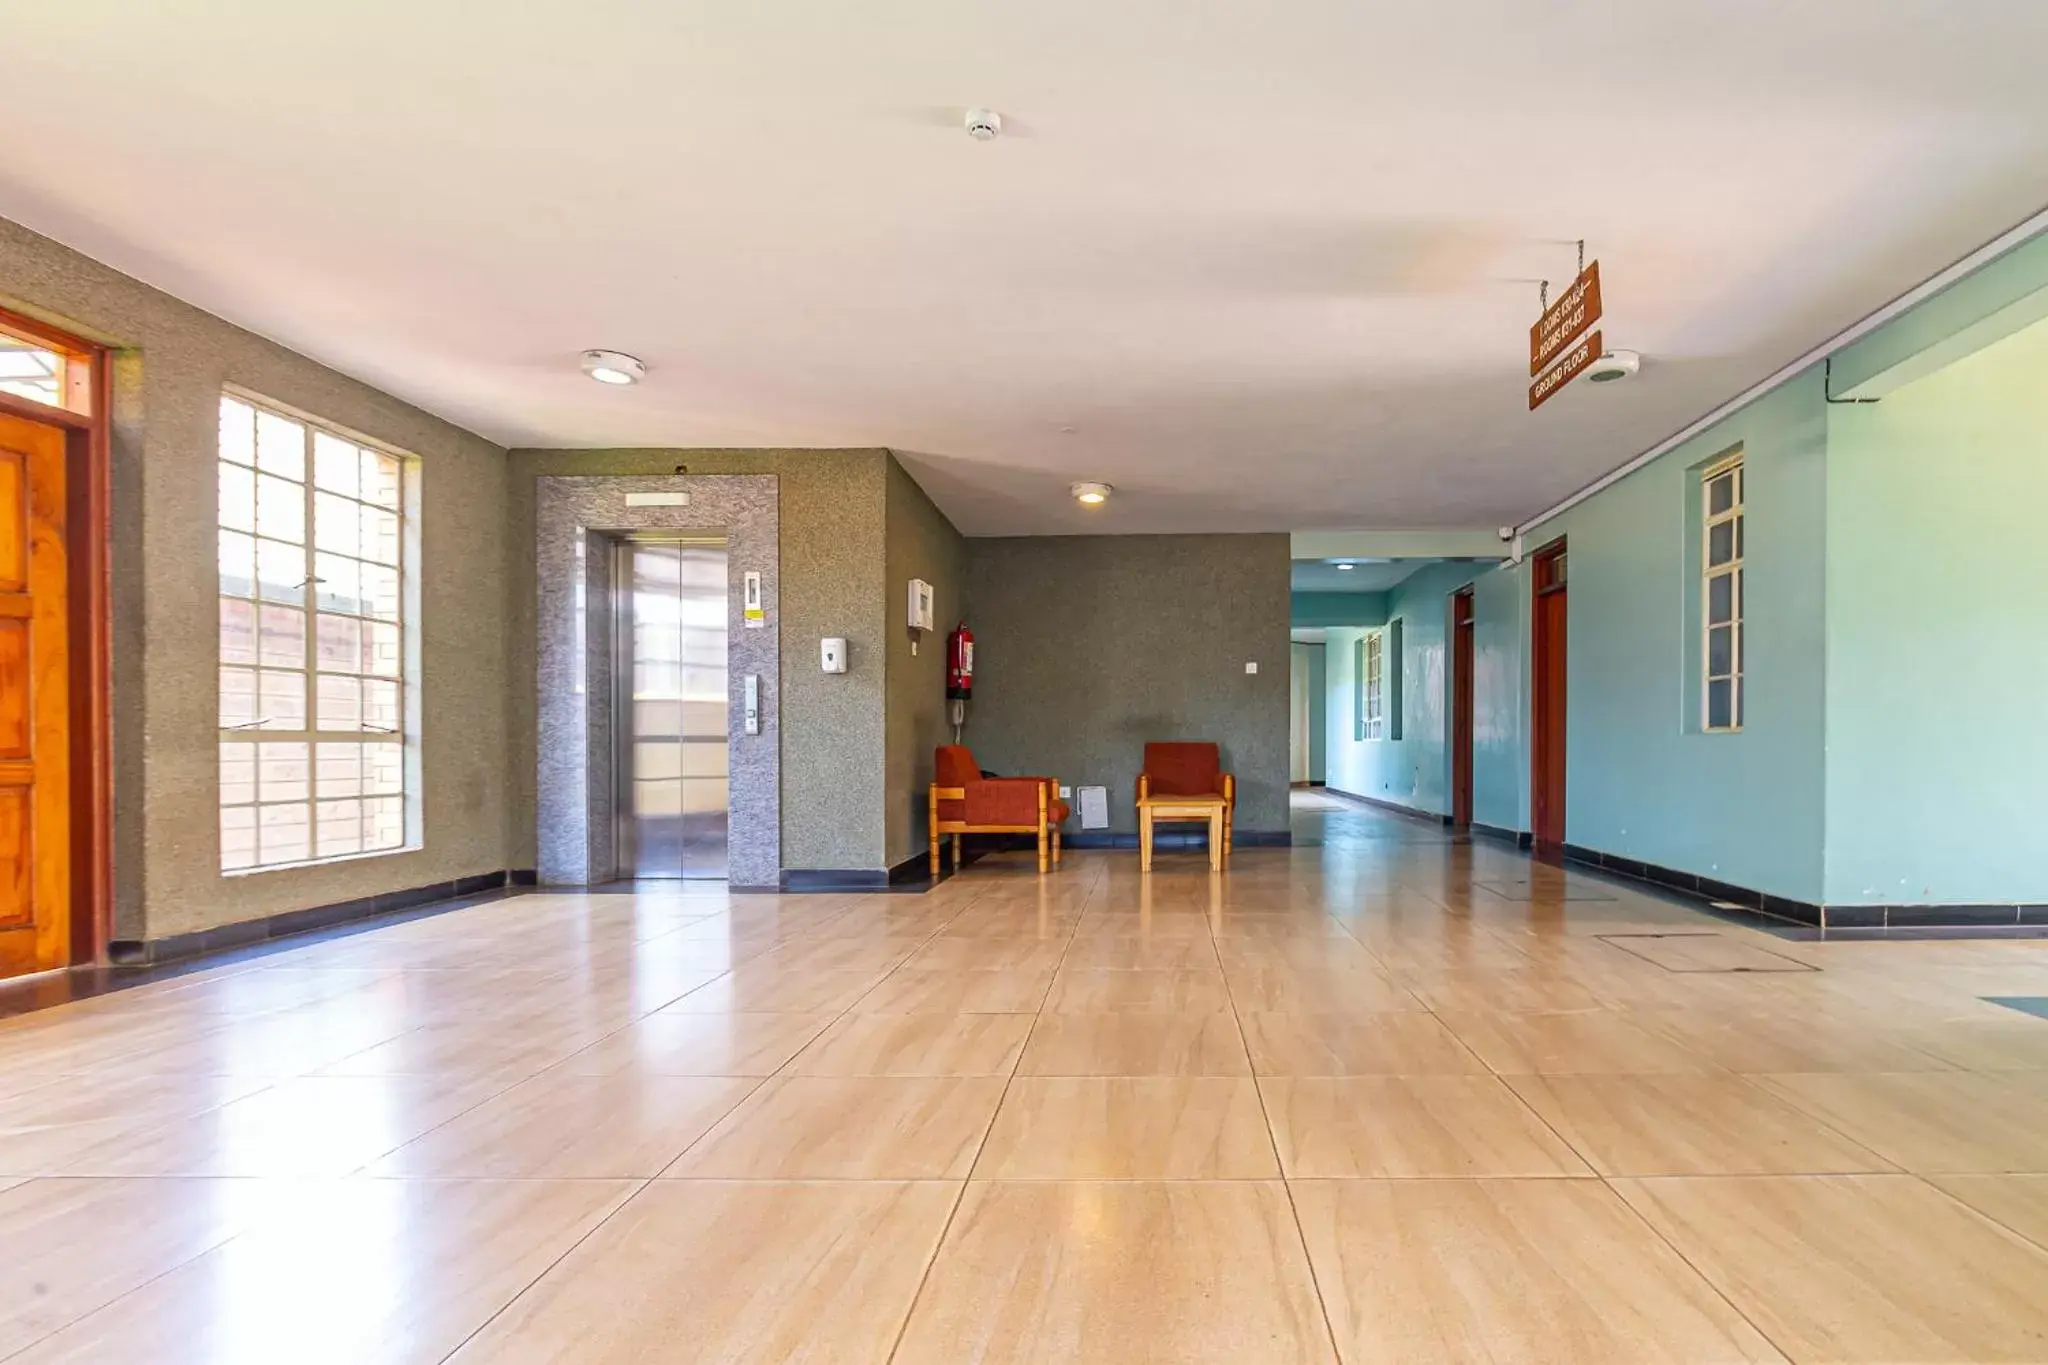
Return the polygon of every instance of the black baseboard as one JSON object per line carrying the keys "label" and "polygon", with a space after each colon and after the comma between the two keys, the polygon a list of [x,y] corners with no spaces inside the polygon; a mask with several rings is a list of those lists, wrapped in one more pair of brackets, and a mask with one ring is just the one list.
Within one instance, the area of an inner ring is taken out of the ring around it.
{"label": "black baseboard", "polygon": [[2019,903],[1977,903],[1858,905],[1823,904],[1790,899],[1714,879],[1567,843],[1562,850],[1567,861],[1645,882],[1708,902],[1711,908],[1736,910],[1823,931],[1881,932],[1893,930],[2013,928],[2048,924],[2048,906]]}
{"label": "black baseboard", "polygon": [[1519,831],[1474,821],[1468,827],[1471,833],[1475,835],[1508,843],[1521,850],[1530,850],[1533,846],[1533,834],[1528,831]]}
{"label": "black baseboard", "polygon": [[350,900],[274,914],[193,932],[143,940],[116,940],[109,945],[109,958],[117,966],[150,965],[212,955],[412,911],[439,902],[455,900],[506,887],[516,874],[500,870]]}
{"label": "black baseboard", "polygon": [[533,887],[538,885],[537,870],[529,868],[511,869],[508,873],[507,885],[523,887]]}
{"label": "black baseboard", "polygon": [[[779,887],[761,888],[795,894],[863,892],[922,892],[935,884],[929,874],[929,851],[905,859],[885,869],[786,869],[781,873]],[[949,856],[942,860],[941,881],[948,873]],[[978,850],[968,850],[967,861],[978,855]]]}

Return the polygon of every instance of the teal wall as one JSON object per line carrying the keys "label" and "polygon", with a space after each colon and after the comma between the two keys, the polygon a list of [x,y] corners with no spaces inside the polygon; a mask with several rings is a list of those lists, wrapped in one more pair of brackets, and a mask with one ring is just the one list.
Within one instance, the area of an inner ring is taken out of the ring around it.
{"label": "teal wall", "polygon": [[1869,405],[1830,408],[1827,551],[1827,900],[1834,904],[2048,902],[2048,588],[2044,584],[2042,523],[2048,511],[2048,323],[2038,323]]}
{"label": "teal wall", "polygon": [[[1400,737],[1361,741],[1355,739],[1356,644],[1365,631],[1333,628],[1327,635],[1328,706],[1331,717],[1327,782],[1333,788],[1433,814],[1448,813],[1448,656],[1446,644],[1450,593],[1496,571],[1490,568],[1456,563],[1424,567],[1387,594],[1387,622],[1400,621],[1400,659],[1385,658],[1387,671],[1399,668]],[[1388,688],[1387,697],[1391,708],[1396,688]]]}
{"label": "teal wall", "polygon": [[1378,592],[1364,593],[1334,592],[1290,592],[1290,626],[1297,628],[1348,627],[1369,627],[1381,625],[1386,620],[1387,594]]}
{"label": "teal wall", "polygon": [[[1600,494],[1528,534],[1531,550],[1563,534],[1569,538],[1567,762],[1567,841],[1574,844],[1805,901],[1818,901],[1822,892],[1825,779],[1823,755],[1827,408],[1817,370],[1798,377]],[[1700,574],[1691,519],[1697,515],[1698,468],[1738,444],[1745,450],[1747,720],[1741,732],[1707,734],[1698,725],[1694,629]]]}
{"label": "teal wall", "polygon": [[1327,647],[1323,644],[1305,645],[1308,671],[1309,717],[1309,765],[1310,781],[1314,783],[1326,782],[1328,765]]}
{"label": "teal wall", "polygon": [[1530,782],[1527,725],[1529,690],[1527,639],[1528,633],[1529,573],[1526,564],[1481,572],[1474,581],[1474,673],[1473,820],[1496,829],[1522,832],[1530,830]]}

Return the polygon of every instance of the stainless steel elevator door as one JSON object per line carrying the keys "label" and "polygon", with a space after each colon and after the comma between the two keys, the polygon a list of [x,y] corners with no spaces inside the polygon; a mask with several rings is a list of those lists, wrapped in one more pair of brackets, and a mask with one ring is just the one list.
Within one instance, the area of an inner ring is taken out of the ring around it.
{"label": "stainless steel elevator door", "polygon": [[719,542],[628,540],[620,545],[615,573],[618,704],[618,854],[621,875],[643,878],[725,878],[728,874],[728,583],[726,546]]}

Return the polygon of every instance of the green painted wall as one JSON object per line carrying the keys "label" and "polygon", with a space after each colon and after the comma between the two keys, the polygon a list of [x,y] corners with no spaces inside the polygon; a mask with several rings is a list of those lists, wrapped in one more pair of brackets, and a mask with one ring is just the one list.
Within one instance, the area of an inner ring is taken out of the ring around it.
{"label": "green painted wall", "polygon": [[1530,584],[1526,564],[1481,571],[1474,580],[1474,821],[1501,830],[1524,832],[1530,829],[1530,784],[1527,721],[1529,698],[1527,635]]}
{"label": "green painted wall", "polygon": [[[1134,782],[1147,740],[1214,739],[1239,782],[1238,828],[1259,832],[1288,829],[1289,753],[1289,544],[1287,535],[1140,536],[975,538],[967,541],[968,618],[977,640],[977,679],[964,736],[983,768],[1005,774],[1051,774],[1067,785],[1107,785],[1112,830],[1135,831]],[[1247,661],[1260,664],[1256,676],[1244,673]]]}
{"label": "green painted wall", "polygon": [[1827,900],[1839,904],[2048,901],[2048,586],[2044,586],[2041,525],[2048,512],[2048,323],[2038,323],[1869,405],[1830,408],[1827,551]]}
{"label": "green painted wall", "polygon": [[[1793,380],[1597,496],[1529,533],[1531,551],[1563,534],[1569,543],[1567,762],[1567,840],[1574,844],[1794,899],[1817,901],[1822,889],[1825,772],[1822,748],[1825,678],[1823,651],[1828,430],[1820,374],[1815,370]],[[1697,708],[1699,561],[1694,523],[1700,467],[1738,445],[1744,449],[1747,486],[1746,567],[1747,723],[1738,733],[1702,733]]]}
{"label": "green painted wall", "polygon": [[1401,712],[1397,738],[1390,723],[1388,738],[1361,741],[1356,738],[1357,642],[1367,631],[1334,629],[1328,633],[1328,707],[1336,722],[1329,734],[1328,783],[1332,788],[1397,804],[1431,815],[1449,812],[1448,720],[1450,659],[1447,650],[1450,593],[1494,570],[1466,564],[1426,566],[1387,593],[1388,639],[1393,639],[1392,622],[1399,621],[1400,658],[1386,657],[1383,667],[1400,670],[1400,687],[1387,690],[1390,708],[1397,694]]}

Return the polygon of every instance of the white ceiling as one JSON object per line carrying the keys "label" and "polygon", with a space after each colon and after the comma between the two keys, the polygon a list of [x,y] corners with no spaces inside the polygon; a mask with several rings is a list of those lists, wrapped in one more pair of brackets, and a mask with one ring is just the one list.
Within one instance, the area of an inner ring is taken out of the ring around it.
{"label": "white ceiling", "polygon": [[[1620,462],[2037,208],[2048,195],[2048,5],[1994,0],[1667,0],[1655,4],[1193,0],[715,4],[700,0],[364,0],[326,5],[259,0],[73,1],[9,6],[1,58],[0,212],[507,444],[891,445],[969,533],[1485,526],[1518,520]],[[1646,353],[1642,377],[1525,412],[1526,338],[1538,276],[1568,279],[1580,235],[1603,263],[1610,343]],[[607,392],[575,372],[575,353],[594,345],[638,353],[652,372],[640,389]],[[1016,132],[983,146],[958,130],[966,104],[998,108]],[[1064,495],[1077,477],[1116,483],[1118,498],[1091,516]]]}

